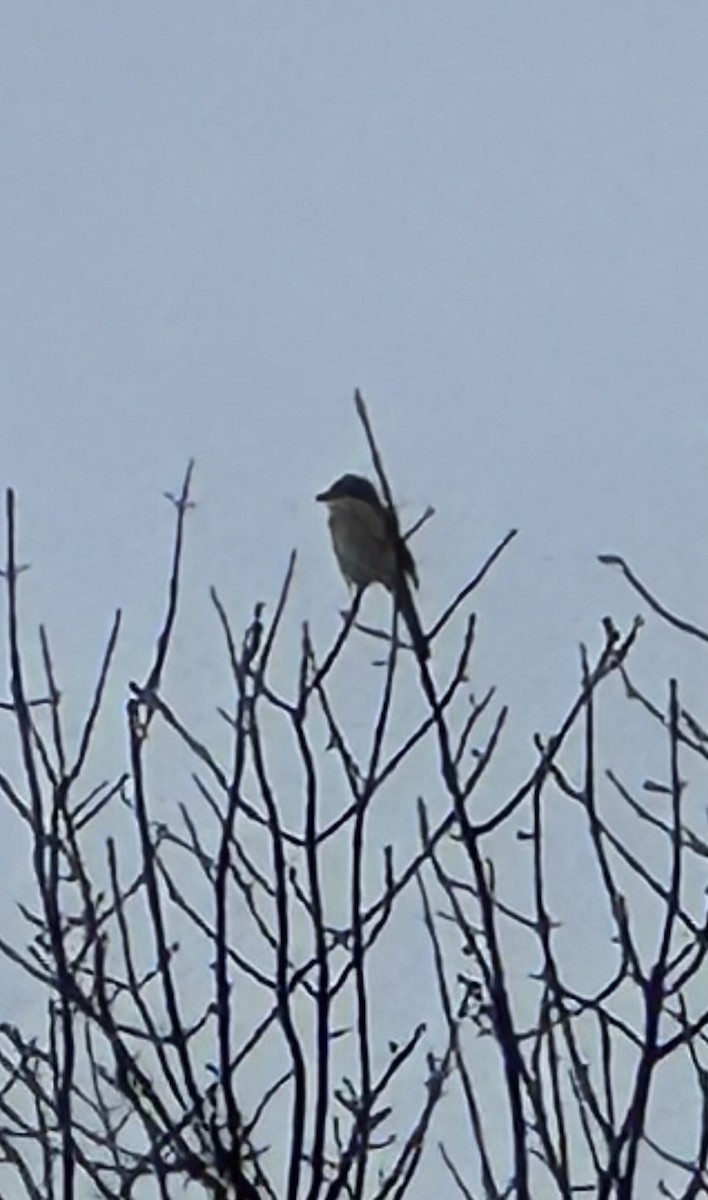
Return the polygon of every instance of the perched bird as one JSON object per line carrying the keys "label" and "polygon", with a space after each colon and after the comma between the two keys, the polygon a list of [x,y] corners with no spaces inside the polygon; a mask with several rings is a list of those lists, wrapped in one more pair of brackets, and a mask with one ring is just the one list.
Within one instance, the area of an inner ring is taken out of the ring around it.
{"label": "perched bird", "polygon": [[341,571],[348,583],[362,590],[372,583],[382,583],[394,597],[408,628],[417,654],[422,658],[428,658],[429,648],[412,600],[408,578],[417,588],[418,580],[414,560],[406,543],[400,534],[395,513],[383,505],[373,484],[367,478],[346,473],[325,491],[316,496],[317,501],[326,503],[329,511],[329,525],[334,549]]}

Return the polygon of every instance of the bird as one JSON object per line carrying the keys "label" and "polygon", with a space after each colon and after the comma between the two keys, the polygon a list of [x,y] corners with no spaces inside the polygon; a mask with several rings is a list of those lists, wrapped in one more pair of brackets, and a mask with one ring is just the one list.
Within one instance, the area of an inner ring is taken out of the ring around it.
{"label": "bird", "polygon": [[341,571],[348,584],[362,590],[373,583],[380,583],[392,594],[406,623],[417,655],[422,659],[428,659],[429,648],[412,599],[409,580],[417,589],[418,578],[414,559],[399,530],[396,513],[382,503],[375,487],[367,478],[350,473],[342,476],[327,489],[316,496],[316,500],[326,504],[329,511],[329,526],[335,554]]}

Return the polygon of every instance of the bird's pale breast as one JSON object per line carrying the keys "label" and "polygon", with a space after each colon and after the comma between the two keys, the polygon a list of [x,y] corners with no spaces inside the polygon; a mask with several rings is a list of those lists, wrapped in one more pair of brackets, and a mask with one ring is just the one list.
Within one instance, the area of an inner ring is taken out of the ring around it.
{"label": "bird's pale breast", "polygon": [[374,582],[380,582],[390,590],[394,590],[397,568],[395,557],[383,515],[364,502],[354,499],[342,499],[330,504],[329,526],[336,555],[343,574],[355,586],[362,587]]}

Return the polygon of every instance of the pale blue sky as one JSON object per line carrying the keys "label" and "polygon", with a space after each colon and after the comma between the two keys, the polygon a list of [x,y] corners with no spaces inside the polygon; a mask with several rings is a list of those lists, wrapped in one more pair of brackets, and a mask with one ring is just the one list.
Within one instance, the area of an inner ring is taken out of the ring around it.
{"label": "pale blue sky", "polygon": [[693,552],[706,533],[702,501],[708,443],[706,404],[706,60],[708,21],[702,4],[480,5],[368,4],[95,6],[70,2],[58,7],[5,5],[0,38],[3,187],[0,195],[2,339],[5,399],[0,475],[19,489],[31,555],[57,608],[79,606],[81,638],[112,604],[141,598],[165,536],[158,492],[176,482],[189,455],[198,458],[198,554],[212,578],[250,598],[272,587],[293,544],[301,548],[301,609],[315,615],[324,582],[328,607],[340,594],[311,494],[343,469],[368,466],[350,402],[354,385],[364,389],[407,514],[435,503],[440,519],[419,538],[418,554],[431,608],[510,524],[523,527],[504,592],[525,590],[525,621],[543,620],[576,640],[607,605],[608,580],[592,563],[596,551],[619,548],[649,573],[695,588],[703,574]]}
{"label": "pale blue sky", "polygon": [[[171,517],[160,492],[177,487],[189,456],[197,459],[184,658],[189,691],[210,705],[207,585],[215,582],[239,616],[275,594],[291,547],[301,551],[290,629],[305,615],[326,635],[344,598],[314,494],[344,471],[369,466],[350,398],[362,387],[407,521],[433,503],[438,513],[415,541],[428,620],[511,525],[522,533],[478,602],[482,621],[481,686],[497,680],[518,716],[519,748],[531,729],[553,726],[571,695],[580,638],[598,644],[598,620],[608,611],[627,621],[638,605],[595,555],[622,552],[674,607],[699,620],[706,609],[706,484],[708,460],[708,11],[703,0],[498,3],[473,0],[274,4],[161,0],[137,4],[3,2],[0,6],[0,354],[3,388],[0,482],[19,492],[28,613],[53,629],[66,684],[86,688],[115,604],[128,610],[123,675],[141,674],[160,615]],[[657,637],[639,652],[652,680],[692,665],[674,642]]]}

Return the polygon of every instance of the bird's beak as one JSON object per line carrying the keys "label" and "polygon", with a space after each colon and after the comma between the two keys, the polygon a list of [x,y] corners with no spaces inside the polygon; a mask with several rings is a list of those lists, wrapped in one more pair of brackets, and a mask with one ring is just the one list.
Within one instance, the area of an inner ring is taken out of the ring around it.
{"label": "bird's beak", "polygon": [[320,493],[315,496],[315,500],[318,502],[327,502],[329,498],[330,493],[329,489],[328,489]]}

